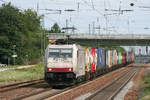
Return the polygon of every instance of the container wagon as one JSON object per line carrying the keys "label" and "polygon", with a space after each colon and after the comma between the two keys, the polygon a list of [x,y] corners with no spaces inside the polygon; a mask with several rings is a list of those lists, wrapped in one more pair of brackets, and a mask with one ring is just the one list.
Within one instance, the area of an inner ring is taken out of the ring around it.
{"label": "container wagon", "polygon": [[46,49],[45,54],[45,73],[44,77],[46,82],[48,82],[51,86],[62,85],[72,85],[78,82],[80,82],[86,80],[92,79],[95,77],[113,70],[122,66],[127,63],[126,58],[126,53],[118,52],[115,50],[105,50],[104,48],[100,48],[84,47],[76,44],[60,45],[51,45],[49,44]]}

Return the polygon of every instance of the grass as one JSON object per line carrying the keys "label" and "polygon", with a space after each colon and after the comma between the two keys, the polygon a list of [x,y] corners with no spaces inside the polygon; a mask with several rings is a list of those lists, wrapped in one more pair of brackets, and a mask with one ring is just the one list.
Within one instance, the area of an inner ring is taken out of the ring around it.
{"label": "grass", "polygon": [[140,95],[140,100],[150,100],[150,73],[146,73],[148,74],[144,75],[143,82],[142,81],[142,86],[141,87],[143,92],[141,96]]}
{"label": "grass", "polygon": [[37,65],[29,68],[23,69],[18,69],[8,70],[1,72],[0,73],[0,82],[4,82],[19,81],[23,81],[30,80],[39,79],[44,77],[44,66],[42,65]]}

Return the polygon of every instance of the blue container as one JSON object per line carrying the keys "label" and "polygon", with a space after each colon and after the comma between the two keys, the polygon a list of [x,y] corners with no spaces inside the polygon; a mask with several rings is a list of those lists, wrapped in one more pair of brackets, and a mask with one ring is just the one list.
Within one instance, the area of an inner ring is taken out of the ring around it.
{"label": "blue container", "polygon": [[108,50],[105,50],[106,60],[106,67],[108,67]]}
{"label": "blue container", "polygon": [[102,49],[102,66],[105,67],[106,67],[106,50],[104,49]]}
{"label": "blue container", "polygon": [[102,66],[102,48],[98,48],[97,52],[98,58],[97,64],[98,62],[98,68],[101,68]]}
{"label": "blue container", "polygon": [[98,62],[97,60],[98,66],[98,68],[105,67],[106,65],[106,53],[105,49],[101,48],[98,48],[97,52],[98,58]]}

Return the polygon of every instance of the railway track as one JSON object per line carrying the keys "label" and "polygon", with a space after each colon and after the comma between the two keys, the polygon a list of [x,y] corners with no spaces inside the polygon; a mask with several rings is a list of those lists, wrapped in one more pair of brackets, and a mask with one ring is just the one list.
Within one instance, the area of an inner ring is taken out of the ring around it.
{"label": "railway track", "polygon": [[9,91],[20,88],[25,87],[32,86],[30,85],[35,85],[41,83],[45,82],[44,81],[43,79],[37,79],[39,80],[35,80],[22,82],[12,84],[6,85],[0,87],[0,93],[6,92]]}
{"label": "railway track", "polygon": [[[85,81],[85,82],[80,83],[76,85],[70,87],[59,89],[53,89],[47,85],[46,87],[41,90],[33,92],[23,95],[18,96],[14,98],[10,98],[13,100],[23,100],[21,99],[26,100],[41,100],[53,97],[58,95],[59,94],[63,93],[68,90],[70,90],[80,85],[87,83],[89,81]],[[35,80],[33,81],[20,83],[14,84],[9,85],[1,87],[0,88],[3,88],[3,91],[5,91],[11,90],[23,87],[27,87],[31,85],[35,85],[39,83],[41,83],[45,80],[40,79],[42,80]],[[0,90],[1,91],[2,93],[2,90]],[[10,88],[7,88],[8,87]]]}
{"label": "railway track", "polygon": [[28,94],[18,97],[11,99],[14,100],[43,100],[57,95],[62,93],[66,91],[74,88],[87,82],[83,82],[81,83],[80,83],[76,85],[68,87],[58,88],[59,89],[47,88],[45,89],[34,93]]}
{"label": "railway track", "polygon": [[53,88],[47,87],[46,89],[32,93],[17,97],[12,99],[13,100],[43,100],[49,98],[50,98],[57,95],[62,93],[68,90],[70,90],[76,87],[86,83],[90,81],[85,81],[80,83],[79,83],[75,85],[68,87],[64,87],[55,89]]}
{"label": "railway track", "polygon": [[140,68],[135,67],[130,70],[124,73],[119,77],[104,87],[98,90],[90,96],[87,98],[85,99],[88,100],[100,100],[98,99],[102,98],[102,100],[113,100],[115,96],[119,93],[126,84],[132,79],[139,69]]}
{"label": "railway track", "polygon": [[[72,89],[79,86],[84,84],[90,81],[90,80],[86,81],[80,83],[73,86],[62,89],[57,89],[47,88],[44,90],[29,94],[15,98],[11,99],[14,100],[37,100],[50,99],[60,94],[64,93],[64,92]],[[103,76],[102,74],[101,76]]]}

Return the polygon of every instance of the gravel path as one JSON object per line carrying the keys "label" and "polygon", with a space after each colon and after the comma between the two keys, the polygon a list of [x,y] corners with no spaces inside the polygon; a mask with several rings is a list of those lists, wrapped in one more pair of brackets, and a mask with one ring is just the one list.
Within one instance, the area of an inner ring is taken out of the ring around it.
{"label": "gravel path", "polygon": [[0,68],[0,72],[7,70],[9,70],[9,68]]}
{"label": "gravel path", "polygon": [[36,65],[23,65],[25,66],[20,66],[16,68],[0,68],[0,72],[8,70],[17,69],[29,68],[34,66]]}

